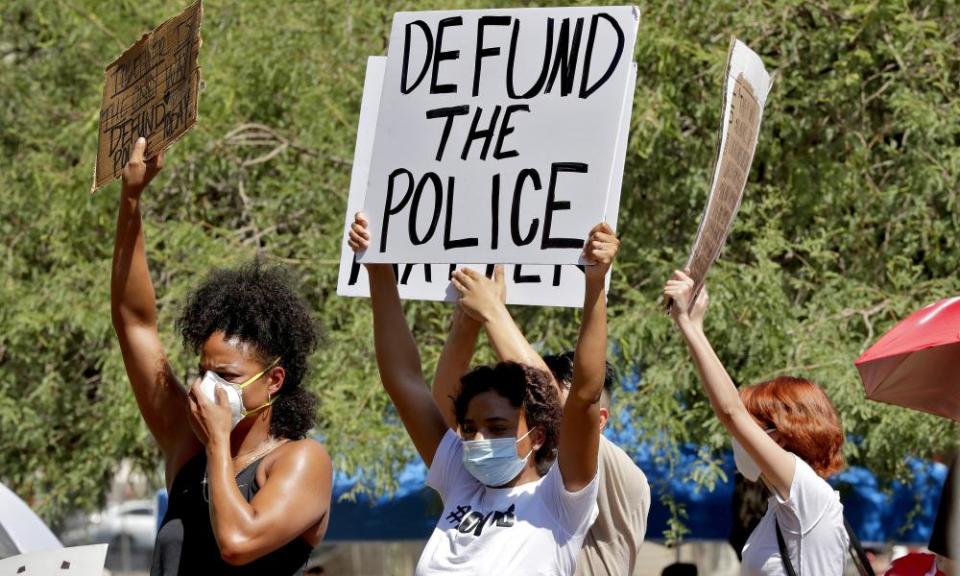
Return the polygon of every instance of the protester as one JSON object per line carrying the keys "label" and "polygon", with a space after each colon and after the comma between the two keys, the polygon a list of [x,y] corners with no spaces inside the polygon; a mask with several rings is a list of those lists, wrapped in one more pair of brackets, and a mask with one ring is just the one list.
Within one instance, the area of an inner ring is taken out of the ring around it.
{"label": "protester", "polygon": [[[415,341],[405,321],[391,265],[367,264],[374,318],[375,347],[381,378],[417,450],[429,468],[427,483],[439,493],[445,507],[419,561],[417,576],[440,574],[574,574],[577,558],[587,531],[597,515],[598,457],[600,438],[600,400],[604,378],[607,341],[604,280],[619,244],[607,225],[594,227],[583,257],[596,264],[587,267],[583,317],[578,342],[573,384],[562,415],[556,388],[547,372],[511,361],[477,368],[464,376],[453,406],[458,435],[445,421],[424,380]],[[370,245],[366,219],[358,213],[350,233],[350,246],[357,252]],[[537,467],[558,443],[558,464],[541,478]]]}
{"label": "protester", "polygon": [[714,412],[731,436],[737,468],[749,481],[761,480],[771,493],[766,513],[743,547],[742,574],[750,576],[786,575],[794,572],[799,576],[839,576],[843,573],[849,539],[844,527],[843,508],[838,495],[824,479],[841,468],[843,435],[838,416],[828,398],[818,386],[802,378],[782,377],[738,391],[702,330],[709,297],[704,289],[690,312],[694,294],[694,282],[686,273],[677,271],[665,285],[664,295],[673,302],[672,315],[687,344]]}
{"label": "protester", "polygon": [[[566,400],[572,385],[575,355],[573,351],[541,357],[528,342],[505,306],[505,285],[502,266],[497,266],[491,279],[469,268],[454,272],[453,282],[460,295],[452,320],[450,333],[439,362],[433,388],[433,396],[449,426],[456,427],[453,400],[459,392],[459,379],[466,371],[475,348],[479,330],[484,329],[499,360],[525,363],[551,373],[562,405]],[[589,531],[577,563],[577,575],[612,575],[633,574],[637,565],[637,557],[644,538],[650,502],[650,490],[646,477],[626,453],[601,435],[599,455],[600,481],[598,500],[599,515]],[[600,404],[600,427],[602,431],[608,421],[614,370],[607,364]],[[546,475],[552,460],[539,472]]]}
{"label": "protester", "polygon": [[155,295],[147,264],[140,206],[142,192],[163,166],[162,155],[144,162],[146,142],[140,137],[122,174],[123,178],[111,283],[112,316],[126,369],[141,413],[164,456],[169,505],[157,535],[151,575],[201,574],[302,574],[309,556],[328,526],[333,466],[322,444],[304,437],[314,424],[315,397],[302,387],[308,356],[316,344],[315,327],[304,301],[294,292],[287,272],[256,263],[236,269],[216,271],[190,295],[177,323],[184,342],[199,358],[200,374],[187,391],[181,387],[167,358],[158,331]]}

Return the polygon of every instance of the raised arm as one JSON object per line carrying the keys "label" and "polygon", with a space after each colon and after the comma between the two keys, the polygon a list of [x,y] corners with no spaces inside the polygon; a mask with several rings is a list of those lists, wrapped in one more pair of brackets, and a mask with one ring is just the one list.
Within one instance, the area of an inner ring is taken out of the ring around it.
{"label": "raised arm", "polygon": [[450,331],[438,362],[432,387],[432,393],[435,403],[440,411],[447,426],[452,429],[457,429],[454,407],[452,399],[459,393],[460,379],[468,370],[475,350],[480,328],[480,324],[466,313],[458,303],[452,316]]}
{"label": "raised arm", "polygon": [[451,281],[460,294],[459,304],[466,313],[480,323],[486,332],[490,343],[499,361],[510,361],[525,364],[542,370],[552,377],[550,370],[540,355],[529,343],[511,316],[505,304],[505,280],[502,266],[496,266],[493,280],[472,269],[466,268],[455,271]]}
{"label": "raised arm", "polygon": [[795,470],[795,457],[779,446],[748,412],[741,399],[738,391],[708,340],[703,329],[703,321],[708,303],[708,297],[705,289],[699,296],[693,310],[689,313],[694,285],[693,280],[684,272],[676,271],[665,287],[664,295],[674,300],[672,313],[677,326],[686,341],[703,386],[715,414],[725,428],[744,448],[758,465],[767,484],[783,498],[788,498]]}
{"label": "raised arm", "polygon": [[593,264],[586,267],[584,303],[580,331],[574,355],[573,381],[563,412],[561,424],[558,460],[565,487],[570,491],[577,491],[587,486],[596,477],[600,436],[600,402],[606,370],[607,336],[605,278],[619,247],[619,241],[608,223],[601,223],[592,229],[584,249],[584,258]]}
{"label": "raised arm", "polygon": [[186,393],[179,385],[169,365],[158,333],[155,295],[147,264],[140,207],[141,193],[162,167],[163,154],[150,161],[144,163],[145,140],[140,137],[135,144],[129,162],[124,168],[111,277],[111,306],[112,320],[119,342],[126,371],[143,418],[165,456],[168,485],[179,468],[200,446],[190,430],[186,415]]}
{"label": "raised arm", "polygon": [[[374,336],[377,361],[382,383],[395,406],[418,452],[429,468],[437,448],[448,428],[423,378],[421,361],[414,339],[404,316],[392,266],[385,264],[367,264],[366,268],[369,278],[374,321]],[[356,251],[364,250],[369,246],[368,220],[359,212],[350,231],[349,245]]]}

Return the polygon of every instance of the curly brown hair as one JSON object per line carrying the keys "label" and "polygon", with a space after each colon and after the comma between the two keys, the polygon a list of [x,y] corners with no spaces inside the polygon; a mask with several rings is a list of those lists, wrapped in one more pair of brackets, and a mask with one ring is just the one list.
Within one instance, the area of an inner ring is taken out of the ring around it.
{"label": "curly brown hair", "polygon": [[554,458],[559,436],[559,429],[562,411],[557,390],[546,372],[523,364],[512,362],[501,362],[492,366],[482,366],[475,368],[461,378],[461,389],[453,400],[456,420],[458,425],[462,425],[470,402],[473,398],[485,392],[492,391],[505,398],[515,408],[522,409],[528,428],[540,428],[544,433],[544,444],[533,454],[539,470]]}

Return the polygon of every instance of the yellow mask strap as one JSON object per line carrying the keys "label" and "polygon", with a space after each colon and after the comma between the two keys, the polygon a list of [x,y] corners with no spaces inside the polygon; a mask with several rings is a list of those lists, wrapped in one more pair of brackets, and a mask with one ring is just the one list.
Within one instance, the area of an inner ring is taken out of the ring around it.
{"label": "yellow mask strap", "polygon": [[240,390],[251,384],[263,376],[267,372],[274,367],[280,362],[281,358],[277,357],[275,360],[260,372],[255,375],[242,383],[236,385]]}

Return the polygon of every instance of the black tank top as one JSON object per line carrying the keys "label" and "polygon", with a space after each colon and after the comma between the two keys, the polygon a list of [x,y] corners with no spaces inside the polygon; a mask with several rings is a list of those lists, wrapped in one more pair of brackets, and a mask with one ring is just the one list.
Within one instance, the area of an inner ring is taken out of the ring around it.
{"label": "black tank top", "polygon": [[[202,452],[184,466],[175,477],[169,496],[168,507],[157,535],[152,561],[151,576],[186,576],[195,574],[208,575],[241,575],[266,574],[279,576],[303,575],[312,547],[299,537],[280,548],[246,565],[232,566],[223,561],[213,531],[210,520],[209,505],[204,495],[205,487],[206,455]],[[262,457],[239,472],[236,477],[237,485],[248,503],[260,489],[256,481],[256,472]]]}

